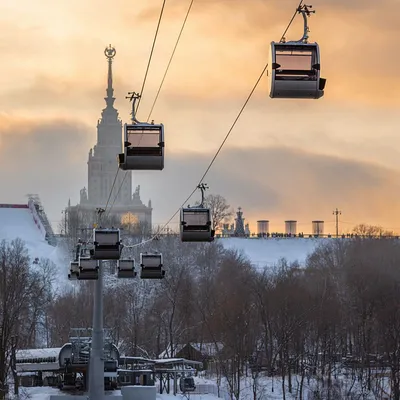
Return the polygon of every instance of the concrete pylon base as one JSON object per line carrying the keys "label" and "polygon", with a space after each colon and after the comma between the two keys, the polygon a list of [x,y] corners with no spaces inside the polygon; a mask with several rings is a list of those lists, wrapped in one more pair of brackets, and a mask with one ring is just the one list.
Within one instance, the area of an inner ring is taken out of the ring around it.
{"label": "concrete pylon base", "polygon": [[126,386],[121,388],[121,392],[123,397],[123,400],[156,400],[157,394],[157,390],[156,386]]}

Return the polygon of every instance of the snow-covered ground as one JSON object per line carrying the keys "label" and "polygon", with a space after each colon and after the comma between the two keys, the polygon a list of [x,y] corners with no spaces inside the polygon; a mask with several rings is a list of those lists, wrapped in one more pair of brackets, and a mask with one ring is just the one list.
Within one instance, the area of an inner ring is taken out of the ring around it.
{"label": "snow-covered ground", "polygon": [[[317,246],[322,243],[333,239],[295,238],[270,238],[266,239],[254,238],[219,238],[215,241],[221,243],[225,248],[241,250],[251,261],[256,267],[272,266],[276,264],[281,258],[285,258],[289,262],[297,261],[303,265],[308,255],[312,253]],[[25,243],[32,259],[39,257],[47,258],[54,262],[65,277],[59,279],[65,283],[68,282],[66,276],[66,253],[59,247],[54,247],[49,245],[43,237],[35,223],[31,211],[27,208],[0,208],[0,240],[4,239],[11,240],[21,238]]]}
{"label": "snow-covered ground", "polygon": [[335,239],[311,238],[270,238],[266,239],[256,238],[252,239],[242,238],[220,238],[215,241],[223,244],[224,248],[242,250],[256,267],[272,266],[276,264],[280,259],[284,258],[289,262],[297,261],[303,266],[308,256],[315,250],[317,246],[329,240]]}
{"label": "snow-covered ground", "polygon": [[32,261],[36,258],[46,258],[53,262],[57,267],[56,276],[57,278],[55,283],[63,284],[68,281],[66,273],[66,256],[65,252],[62,248],[49,245],[38,228],[34,221],[32,213],[29,208],[0,208],[0,241],[4,240],[11,241],[18,238],[24,241]]}
{"label": "snow-covered ground", "polygon": [[[47,387],[36,387],[32,388],[20,388],[20,398],[28,400],[49,400],[52,395],[61,395],[65,394],[58,390],[53,388]],[[216,400],[218,397],[214,395],[210,394],[191,394],[190,397],[191,400]],[[164,394],[157,394],[156,400],[175,400],[183,398],[182,394],[178,394],[177,396]],[[121,391],[118,390],[111,392],[107,393],[111,397],[121,395]]]}
{"label": "snow-covered ground", "polygon": [[[300,386],[301,377],[294,375],[292,378],[292,392],[289,394],[289,387],[287,379],[283,386],[281,377],[272,377],[260,376],[256,381],[250,377],[241,379],[241,387],[240,400],[276,400],[280,400],[284,398],[283,389],[287,400],[296,400],[300,398]],[[333,381],[333,389],[331,393],[331,398],[335,399],[348,398],[362,398],[365,400],[390,399],[390,390],[387,380],[379,382],[373,382],[373,390],[369,392],[357,381],[357,377],[352,378],[342,375]],[[222,379],[218,395],[218,389],[215,380],[196,377],[195,379],[196,385],[202,394],[190,394],[190,400],[215,400],[218,398],[225,400],[230,400],[234,399],[229,392],[226,380]],[[20,400],[26,399],[35,400],[50,400],[50,395],[60,395],[64,394],[57,389],[46,387],[38,387],[36,388],[20,388]],[[322,383],[312,378],[309,381],[305,378],[302,385],[303,399],[327,398],[327,394]],[[164,400],[181,399],[185,398],[182,394],[172,395],[157,393],[157,400]],[[107,397],[112,396],[121,395],[121,391],[117,390],[112,392],[107,392]],[[173,380],[171,380],[171,391],[173,386]],[[318,393],[320,397],[313,397]]]}

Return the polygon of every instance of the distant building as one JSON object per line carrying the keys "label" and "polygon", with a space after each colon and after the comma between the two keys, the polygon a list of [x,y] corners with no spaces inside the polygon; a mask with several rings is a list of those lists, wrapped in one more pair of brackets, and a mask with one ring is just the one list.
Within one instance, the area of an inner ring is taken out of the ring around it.
{"label": "distant building", "polygon": [[113,107],[115,102],[113,84],[112,65],[116,50],[110,46],[105,51],[108,64],[108,77],[105,101],[106,105],[97,124],[97,142],[89,152],[88,159],[88,186],[80,190],[80,204],[71,207],[69,203],[68,211],[89,212],[101,208],[111,209],[110,215],[129,223],[142,222],[151,228],[152,220],[152,211],[151,200],[145,206],[140,197],[140,186],[137,186],[135,191],[132,195],[132,171],[119,171],[117,175],[118,166],[117,157],[122,151],[122,123],[117,110]]}
{"label": "distant building", "polygon": [[222,232],[221,233],[223,237],[249,237],[250,235],[250,231],[249,224],[244,224],[245,218],[243,218],[243,214],[242,209],[241,207],[238,207],[238,211],[236,212],[237,216],[237,218],[235,218],[235,223],[233,224],[223,224]]}
{"label": "distant building", "polygon": [[158,356],[160,360],[161,359],[182,358],[188,360],[195,361],[203,363],[203,367],[206,371],[212,369],[212,366],[217,360],[224,348],[223,344],[218,342],[216,343],[198,343],[190,342],[183,344],[177,344],[173,352],[169,346]]}

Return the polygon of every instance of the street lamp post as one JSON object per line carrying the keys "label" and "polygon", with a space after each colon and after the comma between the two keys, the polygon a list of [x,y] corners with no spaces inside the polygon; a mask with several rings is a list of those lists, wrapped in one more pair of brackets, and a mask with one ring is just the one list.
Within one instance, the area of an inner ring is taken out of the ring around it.
{"label": "street lamp post", "polygon": [[335,215],[336,225],[336,238],[338,238],[339,234],[339,215],[341,215],[341,211],[337,208],[333,211],[333,215]]}

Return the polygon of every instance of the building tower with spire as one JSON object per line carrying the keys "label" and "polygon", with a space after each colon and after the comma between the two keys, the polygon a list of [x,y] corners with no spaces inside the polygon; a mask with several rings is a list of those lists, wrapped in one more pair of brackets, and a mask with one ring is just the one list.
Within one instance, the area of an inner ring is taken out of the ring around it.
{"label": "building tower with spire", "polygon": [[238,207],[238,211],[237,212],[236,211],[237,217],[235,220],[235,225],[234,236],[239,237],[245,237],[246,235],[244,223],[245,219],[243,217],[242,207]]}
{"label": "building tower with spire", "polygon": [[122,123],[117,110],[114,106],[115,99],[114,95],[112,66],[116,51],[111,45],[104,50],[108,65],[107,87],[105,100],[106,106],[103,110],[97,124],[97,142],[89,152],[88,159],[88,186],[80,191],[80,203],[77,207],[81,210],[93,210],[97,208],[104,208],[107,204],[107,210],[112,206],[110,214],[123,218],[129,214],[129,220],[133,218],[141,222],[145,222],[150,228],[152,214],[151,201],[145,206],[140,198],[140,185],[132,196],[132,171],[119,171],[117,176],[118,164],[117,157],[122,151]]}

